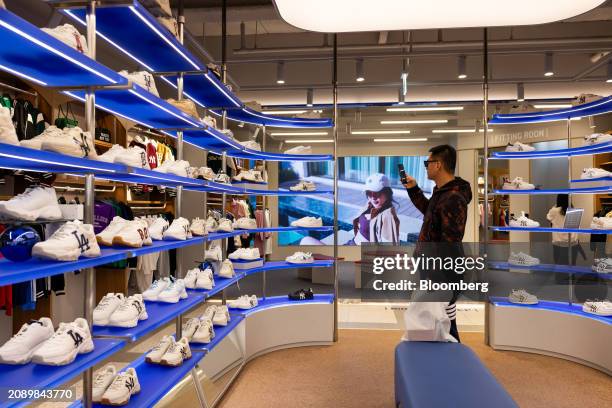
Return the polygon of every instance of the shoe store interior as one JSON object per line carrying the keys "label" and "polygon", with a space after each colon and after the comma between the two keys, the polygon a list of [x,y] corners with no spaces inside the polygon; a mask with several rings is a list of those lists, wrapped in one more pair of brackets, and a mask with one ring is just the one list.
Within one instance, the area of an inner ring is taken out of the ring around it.
{"label": "shoe store interior", "polygon": [[[0,0],[0,407],[90,407],[95,406],[244,408],[511,407],[612,407],[612,112],[612,0],[481,1],[251,0]],[[366,247],[391,246],[410,248],[437,241],[472,243],[487,260],[483,275],[493,288],[484,300],[461,297],[445,302],[412,302],[408,292],[382,300],[368,295],[375,277]]]}

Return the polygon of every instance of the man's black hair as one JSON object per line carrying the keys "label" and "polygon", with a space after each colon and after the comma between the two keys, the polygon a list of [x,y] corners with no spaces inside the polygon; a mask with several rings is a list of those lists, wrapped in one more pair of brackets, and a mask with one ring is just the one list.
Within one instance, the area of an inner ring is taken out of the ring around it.
{"label": "man's black hair", "polygon": [[456,165],[456,150],[452,146],[448,145],[439,145],[430,149],[431,156],[441,162],[443,166],[449,173],[454,174]]}

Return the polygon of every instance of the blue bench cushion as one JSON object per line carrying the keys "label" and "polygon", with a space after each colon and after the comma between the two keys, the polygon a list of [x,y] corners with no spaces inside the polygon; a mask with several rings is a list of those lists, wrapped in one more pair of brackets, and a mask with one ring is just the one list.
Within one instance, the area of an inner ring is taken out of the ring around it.
{"label": "blue bench cushion", "polygon": [[455,343],[413,342],[402,342],[396,347],[395,356],[395,386],[396,402],[404,408],[446,408],[450,407],[463,408],[493,407],[498,408],[517,408],[518,406],[471,349],[461,344]]}

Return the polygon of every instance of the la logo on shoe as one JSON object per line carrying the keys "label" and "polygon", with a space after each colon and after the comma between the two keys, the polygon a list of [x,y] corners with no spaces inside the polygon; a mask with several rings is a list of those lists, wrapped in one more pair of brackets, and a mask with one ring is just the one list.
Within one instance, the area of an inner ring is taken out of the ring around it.
{"label": "la logo on shoe", "polygon": [[90,249],[89,240],[83,233],[80,234],[80,238],[78,231],[74,230],[76,231],[72,231],[72,233],[77,241],[79,248],[81,252],[82,253]]}

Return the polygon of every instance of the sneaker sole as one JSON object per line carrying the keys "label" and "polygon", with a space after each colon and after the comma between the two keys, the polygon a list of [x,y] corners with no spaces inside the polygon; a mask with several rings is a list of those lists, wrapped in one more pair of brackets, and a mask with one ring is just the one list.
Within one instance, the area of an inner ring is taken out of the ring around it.
{"label": "sneaker sole", "polygon": [[292,264],[311,264],[315,261],[314,260],[300,261],[286,260],[287,263]]}
{"label": "sneaker sole", "polygon": [[22,220],[27,221],[34,221],[39,219],[44,220],[58,220],[62,219],[62,214],[60,209],[55,205],[46,206],[36,210],[27,211],[13,210],[8,208],[4,205],[0,204],[0,214],[8,216],[10,218]]}
{"label": "sneaker sole", "polygon": [[114,321],[109,321],[106,326],[115,327],[132,328],[137,326],[139,320],[140,319],[136,318],[132,320],[118,322]]}
{"label": "sneaker sole", "polygon": [[103,405],[118,406],[123,406],[128,404],[132,395],[136,395],[136,394],[140,393],[140,389],[136,390],[134,390],[134,392],[128,395],[126,399],[119,401],[114,401],[107,398],[103,398],[98,402]]}
{"label": "sneaker sole", "polygon": [[32,361],[37,364],[44,365],[60,366],[69,364],[73,362],[78,354],[85,354],[94,351],[94,346],[93,342],[91,338],[90,338],[73,350],[69,354],[49,359],[45,359],[44,357],[36,358],[36,356],[32,357]]}
{"label": "sneaker sole", "polygon": [[47,252],[44,248],[38,247],[35,245],[32,250],[32,256],[33,256],[45,259],[61,261],[77,261],[81,253],[80,249],[75,249],[68,253],[60,255],[55,252]]}
{"label": "sneaker sole", "polygon": [[112,245],[118,245],[136,248],[140,248],[143,246],[143,242],[141,240],[140,243],[133,243],[126,241],[121,237],[119,236],[114,236]]}

